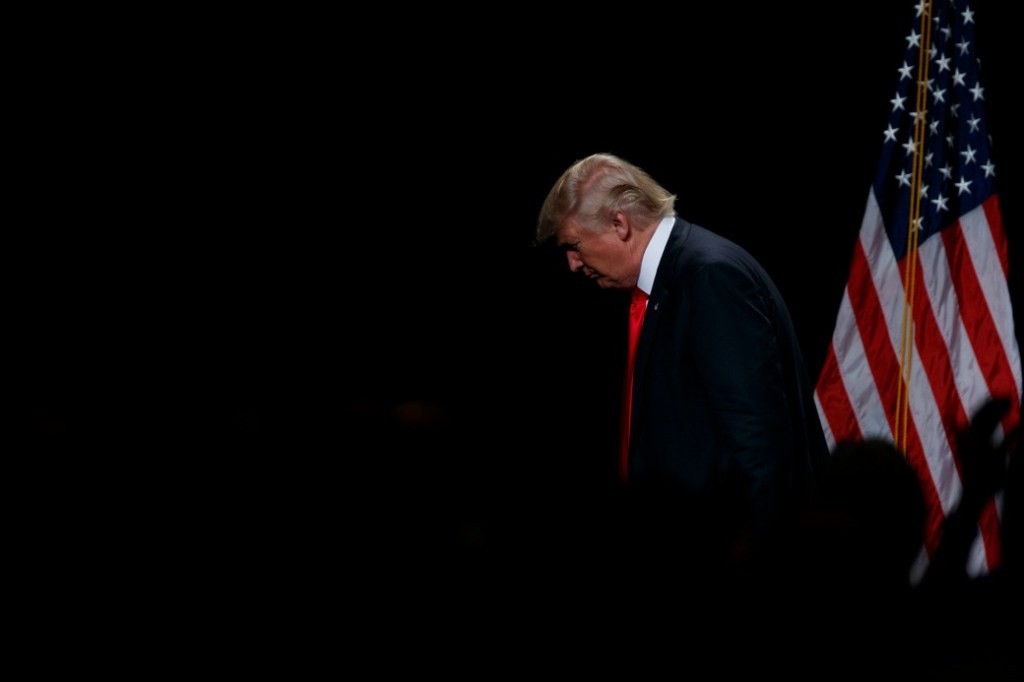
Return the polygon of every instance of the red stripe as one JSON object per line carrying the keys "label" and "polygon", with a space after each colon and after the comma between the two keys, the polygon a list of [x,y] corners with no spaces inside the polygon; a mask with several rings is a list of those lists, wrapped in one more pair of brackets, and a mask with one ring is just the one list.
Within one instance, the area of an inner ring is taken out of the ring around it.
{"label": "red stripe", "polygon": [[999,202],[997,194],[993,194],[988,199],[983,202],[983,208],[986,216],[986,220],[991,232],[993,241],[1003,269],[1004,277],[1008,279],[1009,275],[1009,255],[1008,246],[1003,227]]}
{"label": "red stripe", "polygon": [[[967,303],[961,307],[961,316],[981,373],[985,377],[990,395],[1009,398],[1012,404],[1003,424],[1005,434],[1015,427],[1019,419],[1019,400],[1010,362],[992,316],[964,239],[962,225],[958,222],[956,227],[941,231],[957,299]],[[1001,556],[999,523],[994,504],[990,503],[983,512],[979,522],[989,570],[997,566]],[[985,214],[1005,272],[1006,268],[1006,245],[997,201],[990,200],[985,203]]]}
{"label": "red stripe", "polygon": [[910,420],[908,426],[907,449],[906,456],[908,461],[917,474],[922,484],[926,507],[926,516],[924,534],[924,543],[929,556],[933,554],[938,547],[941,536],[942,525],[945,517],[942,505],[935,485],[913,420]]}
{"label": "red stripe", "polygon": [[862,437],[852,404],[846,391],[840,372],[834,345],[830,344],[823,368],[818,381],[817,390],[819,401],[833,436],[837,442],[843,440],[858,439]]}
{"label": "red stripe", "polygon": [[956,228],[942,229],[942,240],[946,247],[946,254],[957,299],[966,302],[961,308],[961,316],[978,360],[978,365],[992,395],[1011,397],[1017,395],[1017,386],[1014,380],[1009,358],[1000,337],[987,302],[965,242],[961,225],[957,223]]}
{"label": "red stripe", "polygon": [[1019,416],[1019,399],[1011,365],[975,270],[964,240],[961,226],[958,222],[955,228],[946,229],[941,232],[945,247],[954,286],[958,300],[966,302],[961,308],[961,318],[977,359],[981,374],[985,377],[990,395],[1008,398],[1011,402],[1011,408],[1003,424],[1005,433],[1016,426]]}
{"label": "red stripe", "polygon": [[[998,194],[993,194],[982,204],[998,257],[1002,266],[1004,278],[1009,279],[1009,251],[1002,220]],[[983,510],[979,523],[983,537],[1001,538],[1000,523],[993,499]],[[1011,406],[1002,422],[1004,434],[1008,434],[1018,427],[1020,418],[1019,396],[1016,391],[1010,391]],[[994,552],[986,542],[986,553],[990,568],[996,566],[1001,562],[1001,542],[993,542]],[[1006,378],[1012,383],[1012,375]]]}
{"label": "red stripe", "polygon": [[[991,232],[996,251],[1003,269],[1004,278],[1009,279],[1009,250],[1002,221],[998,195],[994,194],[987,199],[983,204],[986,220]],[[1020,397],[1017,391],[1011,390],[1009,396],[1011,400],[1011,407],[1002,422],[1004,433],[1009,433],[1018,426],[1020,418]],[[1006,378],[1011,385],[1015,385],[1011,372]]]}
{"label": "red stripe", "polygon": [[891,429],[895,434],[891,410],[896,403],[897,382],[901,379],[899,366],[893,354],[884,315],[878,297],[863,244],[858,240],[855,245],[848,288],[854,317],[874,381],[882,400],[882,405]]}
{"label": "red stripe", "polygon": [[918,253],[917,257],[918,261],[915,274],[914,311],[916,352],[919,356],[921,365],[928,379],[950,450],[956,451],[956,431],[965,427],[969,421],[956,385],[950,355],[947,347],[951,340],[945,338],[936,321],[924,278],[924,266]]}
{"label": "red stripe", "polygon": [[998,566],[1001,560],[1001,536],[1000,525],[994,497],[986,503],[979,517],[979,527],[984,546],[987,564],[989,571]]}
{"label": "red stripe", "polygon": [[[924,279],[924,265],[918,251],[914,279],[914,311],[915,351],[927,380],[950,452],[956,451],[956,429],[967,425],[967,416],[955,383],[947,342],[936,321]],[[908,447],[907,457],[923,482],[929,509],[926,531],[926,546],[930,554],[937,547],[944,515],[937,488],[921,443],[916,441],[915,447]],[[905,258],[900,264],[900,273],[904,272]]]}
{"label": "red stripe", "polygon": [[[897,400],[897,387],[902,381],[901,369],[892,347],[884,314],[870,274],[869,264],[859,239],[855,246],[850,281],[857,284],[856,295],[851,291],[850,300],[856,302],[853,309],[871,371],[880,394],[890,428],[897,437],[893,413]],[[910,418],[907,424],[906,457],[920,478],[927,508],[925,535],[926,548],[930,555],[936,549],[944,514],[938,492],[928,467],[914,421]]]}

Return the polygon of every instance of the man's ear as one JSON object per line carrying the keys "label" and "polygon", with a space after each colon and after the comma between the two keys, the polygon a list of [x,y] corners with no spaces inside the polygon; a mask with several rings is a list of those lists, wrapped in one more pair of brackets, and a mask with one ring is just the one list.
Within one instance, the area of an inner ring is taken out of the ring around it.
{"label": "man's ear", "polygon": [[612,228],[616,233],[621,241],[625,241],[629,238],[632,228],[629,218],[623,211],[616,211],[612,217]]}

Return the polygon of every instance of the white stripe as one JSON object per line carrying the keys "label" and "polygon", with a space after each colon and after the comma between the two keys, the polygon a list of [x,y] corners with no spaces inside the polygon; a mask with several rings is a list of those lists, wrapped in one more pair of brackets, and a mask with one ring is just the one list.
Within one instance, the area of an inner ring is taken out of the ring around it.
{"label": "white stripe", "polygon": [[[852,305],[849,283],[844,291],[838,314],[832,342],[840,378],[857,422],[862,438],[879,438],[893,442],[893,437],[884,406],[882,402],[858,328]],[[881,228],[877,207],[873,198],[870,192],[862,224],[860,239],[864,241],[864,233]]]}
{"label": "white stripe", "polygon": [[977,577],[988,573],[988,568],[985,548],[982,534],[979,528],[970,547],[970,550],[967,559],[966,571],[970,577]]}
{"label": "white stripe", "polygon": [[[979,527],[971,546],[968,557],[967,564],[967,574],[972,577],[977,577],[988,573],[989,571],[983,537]],[[1005,490],[1000,490],[995,493],[994,502],[997,516],[1001,527],[1003,516],[1004,496]]]}
{"label": "white stripe", "polygon": [[[926,241],[919,249],[923,278],[933,316],[946,347],[957,397],[969,418],[990,396],[986,381],[980,369],[971,343],[963,324],[943,241],[939,238],[933,238]],[[934,482],[945,507],[958,498],[960,487],[959,476],[951,455],[931,467]]]}
{"label": "white stripe", "polygon": [[1014,330],[1013,311],[1006,278],[983,208],[980,205],[960,218],[964,240],[972,261],[991,314],[1010,363],[1018,397],[1020,400],[1022,387],[1021,360]]}
{"label": "white stripe", "polygon": [[893,442],[892,434],[877,386],[870,368],[870,364],[855,322],[848,289],[844,294],[841,304],[833,343],[840,375],[863,438],[880,438]]}
{"label": "white stripe", "polygon": [[910,577],[911,585],[917,586],[924,575],[929,565],[930,561],[926,546],[922,544],[917,555],[912,564],[910,570]]}
{"label": "white stripe", "polygon": [[969,417],[990,398],[990,393],[960,314],[960,307],[953,284],[953,276],[950,270],[944,243],[941,239],[930,239],[920,249],[924,279],[934,318],[943,338],[946,343],[957,391],[965,411]]}
{"label": "white stripe", "polygon": [[[920,363],[920,351],[915,342],[913,349],[908,394],[910,416],[914,423],[931,476],[937,487],[943,514],[948,513],[959,494],[959,482],[955,475],[950,482],[948,467],[952,465],[952,452],[946,437],[943,422],[934,399],[931,387]],[[878,293],[893,351],[897,359],[901,359],[901,333],[905,294],[900,275],[900,264],[896,262],[889,239],[884,228],[872,188],[861,236],[867,253],[875,288]],[[907,332],[913,334],[912,328]]]}
{"label": "white stripe", "polygon": [[946,427],[934,398],[934,394],[923,366],[920,361],[921,349],[916,347],[912,357],[912,366],[910,396],[910,409],[928,466],[930,476],[935,486],[944,516],[948,514],[955,505],[960,495],[962,487],[956,470],[951,447],[946,434]]}
{"label": "white stripe", "polygon": [[829,451],[834,451],[836,444],[836,439],[834,434],[831,429],[828,417],[819,398],[818,390],[815,390],[813,396],[814,401],[816,406]]}

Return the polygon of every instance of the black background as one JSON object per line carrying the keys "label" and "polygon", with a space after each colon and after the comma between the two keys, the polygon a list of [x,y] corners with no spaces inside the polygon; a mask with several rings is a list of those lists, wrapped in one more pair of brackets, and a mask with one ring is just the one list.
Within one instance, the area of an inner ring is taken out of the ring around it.
{"label": "black background", "polygon": [[[369,520],[395,513],[417,525],[539,496],[549,487],[600,482],[611,469],[623,344],[621,298],[569,278],[563,263],[532,244],[535,218],[548,189],[565,167],[591,152],[613,152],[643,167],[678,197],[678,214],[740,242],[764,264],[789,302],[811,376],[816,378],[828,347],[913,15],[913,2],[816,3],[811,11],[770,4],[719,3],[554,12],[501,6],[459,11],[430,7],[334,15],[254,9],[141,16],[35,16],[24,20],[15,137],[25,152],[10,190],[22,208],[10,226],[16,400],[39,489],[77,489],[85,476],[105,483],[89,487],[88,504],[125,492],[147,501],[157,489],[168,520],[201,514],[227,535],[285,522],[281,535],[306,540],[339,517]],[[972,2],[1002,212],[1011,254],[1011,291],[1020,321],[1024,161],[1018,111],[1011,103],[1021,67],[1013,2]],[[375,500],[357,511],[341,511],[369,490]]]}

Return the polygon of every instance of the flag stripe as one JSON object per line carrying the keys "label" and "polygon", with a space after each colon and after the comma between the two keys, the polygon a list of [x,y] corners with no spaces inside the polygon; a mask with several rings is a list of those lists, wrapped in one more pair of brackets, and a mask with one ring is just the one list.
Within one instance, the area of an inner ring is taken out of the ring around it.
{"label": "flag stripe", "polygon": [[[829,449],[834,449],[836,442],[835,433],[856,433],[859,438],[863,437],[839,368],[835,353],[834,346],[830,344],[821,375],[822,379],[827,382],[822,390],[815,392],[814,397],[819,414],[823,416],[822,423]],[[844,296],[844,302],[849,301]]]}
{"label": "flag stripe", "polygon": [[[848,290],[856,328],[845,328],[844,335],[855,333],[858,340],[848,338],[835,340],[833,346],[845,376],[858,376],[862,381],[852,386],[851,402],[860,407],[856,411],[863,436],[894,440],[895,412],[902,374],[898,353],[903,313],[903,290],[900,264],[894,260],[889,241],[872,194],[869,198],[860,238],[855,247]],[[934,483],[943,464],[943,456],[948,450],[948,442],[921,441],[917,423],[934,421],[934,402],[920,372],[913,371],[909,387],[910,417],[907,422],[907,458],[922,479],[922,488],[927,503],[926,544],[931,551],[937,542],[945,509],[951,502],[948,495],[944,500]],[[870,371],[853,373],[853,365],[865,362]],[[916,366],[919,361],[912,355],[911,363]],[[884,299],[878,292],[886,292]]]}
{"label": "flag stripe", "polygon": [[953,421],[953,432],[967,425],[969,414],[973,414],[990,396],[985,379],[980,371],[974,349],[967,336],[959,300],[950,290],[955,276],[950,267],[950,241],[945,236],[954,232],[955,228],[943,232],[944,240],[931,240],[928,244],[935,247],[925,250],[928,257],[922,266],[935,320],[938,326],[937,346],[940,341],[946,346],[945,358],[949,375],[955,385],[947,386],[948,390],[956,392],[960,409],[955,412],[946,412],[947,418]]}
{"label": "flag stripe", "polygon": [[[916,279],[914,312],[915,326],[915,352],[920,357],[940,420],[940,427],[945,434],[946,442],[951,451],[955,448],[955,430],[968,423],[952,374],[949,349],[938,322],[956,314],[956,306],[942,305],[950,299],[934,289],[944,288],[944,283],[934,282],[934,263],[944,259],[940,240],[930,240],[917,252],[918,264],[915,270]],[[939,313],[934,312],[932,300],[938,301]]]}
{"label": "flag stripe", "polygon": [[[990,309],[990,314],[996,325],[1001,339],[1009,368],[1009,373],[1013,380],[1016,389],[1009,394],[1012,404],[1002,423],[1003,431],[1007,433],[1018,426],[1021,414],[1020,409],[1024,384],[1019,347],[1015,337],[1012,302],[1006,284],[1009,274],[1009,251],[1001,217],[998,195],[994,195],[982,204],[986,222],[989,227],[988,234],[1003,271],[1002,279],[993,271],[982,269],[981,285]],[[978,251],[972,248],[972,253]]]}
{"label": "flag stripe", "polygon": [[[1009,249],[1003,228],[998,195],[993,195],[981,204],[984,209],[986,222],[989,227],[989,234],[1002,268],[1002,279],[1007,280],[1009,276]],[[1001,297],[1002,293],[1002,287],[997,279],[994,292]],[[1018,385],[1020,385],[1020,377],[1018,377]]]}
{"label": "flag stripe", "polygon": [[[880,388],[883,409],[891,429],[895,428],[897,393],[903,374],[897,349],[901,347],[905,292],[902,281],[904,266],[895,260],[887,233],[878,210],[877,201],[870,201],[868,211],[869,220],[865,221],[862,230],[870,245],[867,251],[871,256],[860,266],[870,273],[874,288],[864,302],[872,304],[863,316],[858,316],[858,327],[878,338],[866,346],[867,359],[875,369],[876,383]],[[928,475],[922,481],[929,507],[927,537],[930,547],[937,538],[942,517],[953,503],[951,491],[937,488],[936,482],[945,479],[942,474],[949,455],[949,445],[943,434],[930,427],[940,420],[931,389],[920,369],[919,350],[916,346],[909,359],[911,364],[910,383],[904,387],[909,399],[909,418],[907,424],[906,454],[916,468],[923,470],[921,459],[927,462]],[[894,433],[896,442],[902,439]]]}
{"label": "flag stripe", "polygon": [[914,311],[915,343],[915,359],[921,363],[923,374],[919,382],[928,387],[930,395],[920,398],[920,405],[926,409],[927,419],[934,420],[935,426],[928,429],[930,447],[928,457],[931,479],[939,493],[944,510],[948,510],[952,505],[956,490],[957,473],[952,455],[955,449],[955,429],[966,424],[967,420],[952,374],[949,352],[933,312],[932,301],[925,272],[935,261],[943,258],[940,240],[930,240],[918,252],[919,263],[915,271],[917,280]]}
{"label": "flag stripe", "polygon": [[[959,300],[969,302],[961,310],[965,328],[969,337],[990,394],[1011,399],[1014,408],[1006,418],[1015,422],[1003,426],[1013,426],[1019,416],[1020,384],[1019,356],[1014,338],[1012,310],[1005,279],[998,279],[987,273],[1002,273],[994,242],[990,241],[991,232],[983,210],[976,210],[962,217],[959,230],[943,230],[942,235],[950,261],[949,266],[953,274],[951,283]],[[1006,348],[1013,349],[1011,358]]]}

